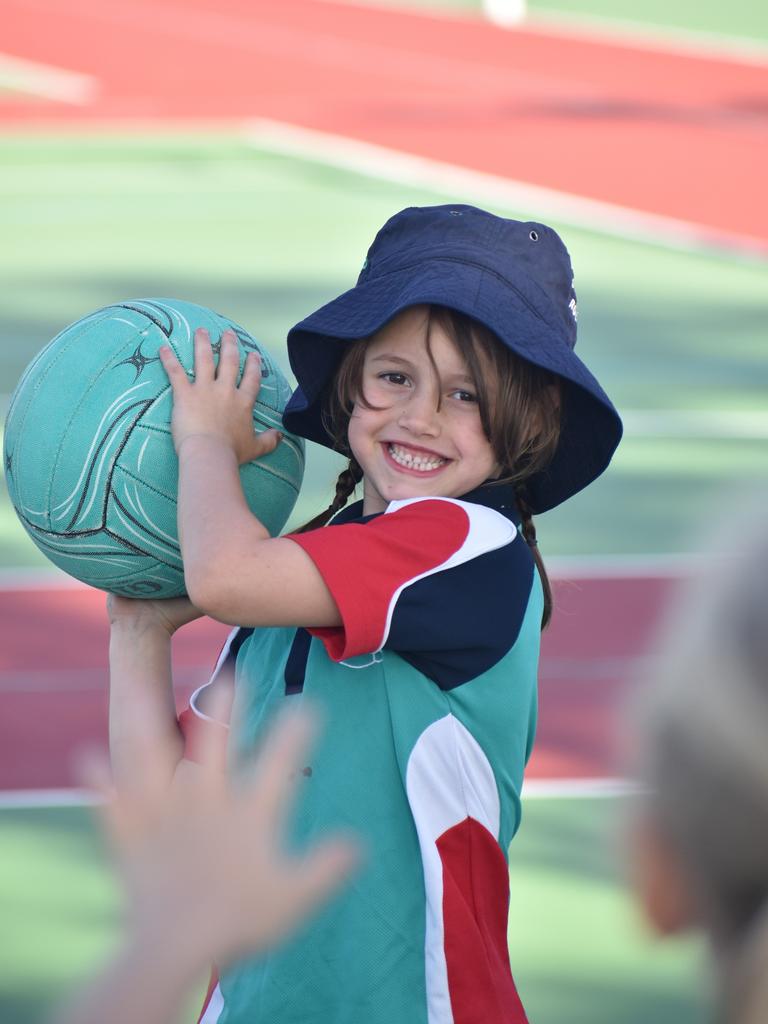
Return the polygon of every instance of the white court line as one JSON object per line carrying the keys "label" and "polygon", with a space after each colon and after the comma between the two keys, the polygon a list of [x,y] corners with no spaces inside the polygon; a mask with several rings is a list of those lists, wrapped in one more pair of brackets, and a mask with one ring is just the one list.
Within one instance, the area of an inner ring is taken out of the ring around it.
{"label": "white court line", "polygon": [[[522,795],[523,800],[550,799],[622,798],[642,792],[639,786],[629,780],[620,778],[586,778],[582,779],[537,779],[524,781]],[[20,810],[44,808],[95,806],[101,799],[85,789],[67,788],[60,789],[10,790],[0,791],[0,810]]]}
{"label": "white court line", "polygon": [[263,118],[244,124],[243,135],[245,141],[257,149],[305,159],[413,188],[419,187],[446,195],[458,202],[465,199],[525,211],[529,216],[555,220],[584,230],[689,252],[707,252],[750,259],[768,260],[768,242],[757,237],[732,233],[692,222],[650,213],[443,162],[378,145]]}
{"label": "white court line", "polygon": [[634,782],[625,778],[614,777],[610,778],[556,779],[540,779],[524,780],[522,790],[522,799],[547,799],[610,798],[633,796],[641,794],[643,790],[641,786]]}
{"label": "white court line", "polygon": [[0,53],[0,87],[9,88],[63,103],[83,106],[93,102],[99,91],[98,79],[90,75]]}
{"label": "white court line", "polygon": [[[768,43],[746,37],[635,20],[609,17],[563,10],[551,9],[529,12],[524,20],[514,24],[513,29],[543,35],[579,39],[635,49],[649,50],[764,67],[768,62]],[[343,3],[349,6],[366,7],[390,12],[397,11],[444,20],[475,20],[480,17],[481,11],[440,8],[425,8],[417,10],[388,0],[323,0],[334,4]]]}
{"label": "white court line", "polygon": [[759,440],[768,440],[768,411],[756,410],[679,410],[630,409],[621,411],[627,436],[637,438],[661,437],[672,438]]}
{"label": "white court line", "polygon": [[700,30],[571,12],[551,10],[538,11],[519,27],[543,35],[585,40],[613,45],[760,67],[768,67],[768,43],[744,37],[727,35]]}
{"label": "white court line", "polygon": [[[634,439],[657,438],[685,440],[742,440],[753,441],[768,440],[768,411],[761,410],[693,409],[639,409],[623,408],[619,410],[624,424],[624,440]],[[10,404],[11,394],[0,392],[0,418],[6,415]],[[0,441],[3,435],[3,429],[0,423]]]}
{"label": "white court line", "polygon": [[93,806],[98,802],[97,797],[92,793],[83,789],[38,789],[36,790],[0,790],[0,810],[48,808]]}

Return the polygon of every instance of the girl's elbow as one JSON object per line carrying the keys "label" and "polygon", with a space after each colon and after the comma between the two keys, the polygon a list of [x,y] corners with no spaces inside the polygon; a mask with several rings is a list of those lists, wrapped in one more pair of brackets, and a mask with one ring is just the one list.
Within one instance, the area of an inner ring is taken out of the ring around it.
{"label": "girl's elbow", "polygon": [[226,586],[227,573],[218,569],[215,573],[204,567],[193,567],[185,566],[184,575],[187,595],[194,606],[204,614],[221,621],[227,621],[222,616],[227,601]]}

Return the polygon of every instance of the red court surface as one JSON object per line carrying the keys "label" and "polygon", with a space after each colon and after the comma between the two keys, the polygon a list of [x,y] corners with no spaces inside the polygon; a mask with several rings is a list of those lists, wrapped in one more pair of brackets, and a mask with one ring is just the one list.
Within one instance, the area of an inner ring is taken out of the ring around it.
{"label": "red court surface", "polygon": [[757,201],[768,177],[768,65],[704,57],[527,30],[505,31],[479,19],[443,17],[312,0],[67,0],[1,0],[2,50],[12,56],[94,76],[96,95],[83,104],[5,94],[0,101],[0,126],[33,128],[142,121],[160,127],[165,120],[266,118],[357,139],[477,170],[692,223],[765,248],[768,241],[768,204]]}
{"label": "red court surface", "polygon": [[[3,624],[3,647],[0,656],[0,790],[68,787],[76,784],[72,769],[73,754],[84,742],[107,743],[107,661],[108,635],[103,594],[84,586],[70,589],[29,589],[0,591],[0,620]],[[640,657],[648,650],[651,635],[670,589],[670,580],[659,578],[573,580],[556,584],[557,611],[551,627],[544,635],[540,693],[540,723],[536,747],[528,772],[528,778],[598,778],[619,775],[624,769],[616,716]],[[175,641],[175,666],[179,701],[206,678],[228,628],[206,619],[186,627]]]}

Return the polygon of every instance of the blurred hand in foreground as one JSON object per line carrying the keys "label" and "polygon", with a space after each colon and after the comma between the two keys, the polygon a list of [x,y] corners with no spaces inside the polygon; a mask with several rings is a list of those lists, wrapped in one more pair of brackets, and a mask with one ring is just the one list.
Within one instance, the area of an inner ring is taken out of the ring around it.
{"label": "blurred hand in foreground", "polygon": [[286,820],[315,725],[312,716],[302,709],[280,716],[247,774],[232,782],[224,770],[227,729],[205,723],[196,738],[201,764],[185,763],[169,788],[168,782],[177,754],[156,741],[148,742],[129,788],[114,792],[106,758],[89,757],[82,768],[85,781],[105,798],[99,812],[119,868],[127,911],[126,933],[120,952],[71,1009],[57,1019],[62,1024],[120,1024],[140,1020],[145,1024],[169,1024],[203,968],[272,947],[337,888],[359,860],[353,841],[334,837],[298,856],[284,852],[283,842]]}

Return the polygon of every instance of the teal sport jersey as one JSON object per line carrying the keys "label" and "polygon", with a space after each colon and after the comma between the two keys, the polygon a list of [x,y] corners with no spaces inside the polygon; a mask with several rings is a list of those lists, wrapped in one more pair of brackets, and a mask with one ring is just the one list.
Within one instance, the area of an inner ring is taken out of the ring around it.
{"label": "teal sport jersey", "polygon": [[322,711],[323,732],[302,775],[290,843],[298,850],[338,829],[358,834],[366,851],[363,866],[340,895],[275,952],[228,967],[210,991],[201,1020],[208,1024],[480,1024],[522,1024],[527,1020],[513,980],[507,948],[508,886],[507,848],[520,823],[522,773],[531,751],[536,721],[536,680],[543,598],[532,555],[517,527],[518,516],[510,487],[485,486],[462,499],[422,498],[392,502],[384,513],[362,518],[360,503],[344,510],[329,527],[290,537],[310,555],[336,600],[344,624],[334,629],[271,628],[235,631],[219,662],[220,671],[236,660],[234,764],[248,757],[257,745],[272,715],[288,700],[308,699]]}

